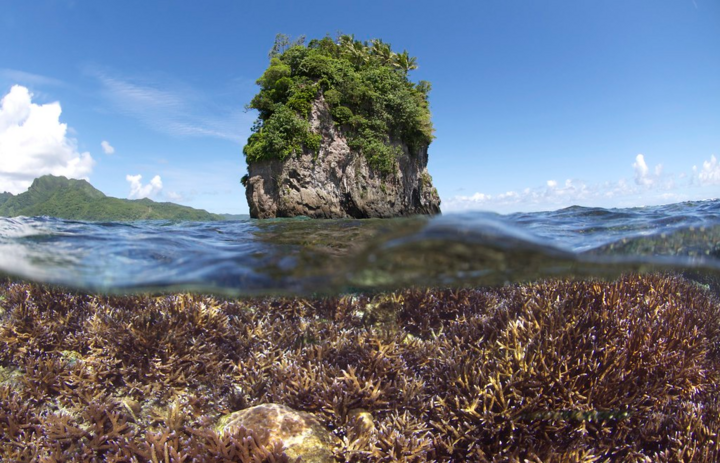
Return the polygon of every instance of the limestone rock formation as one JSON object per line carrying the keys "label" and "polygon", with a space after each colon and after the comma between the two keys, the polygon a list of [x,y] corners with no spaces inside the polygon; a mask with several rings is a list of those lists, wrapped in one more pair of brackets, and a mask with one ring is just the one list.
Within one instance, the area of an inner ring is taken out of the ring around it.
{"label": "limestone rock formation", "polygon": [[292,459],[301,458],[304,463],[326,463],[335,462],[333,455],[333,449],[340,441],[324,427],[319,422],[312,414],[295,410],[283,405],[270,403],[256,406],[235,412],[221,420],[220,432],[238,426],[254,431],[259,435],[266,436],[267,442],[261,442],[261,446],[274,441],[282,444],[284,452]]}
{"label": "limestone rock formation", "polygon": [[283,161],[275,159],[249,163],[246,193],[251,217],[258,218],[305,216],[313,218],[355,218],[392,217],[419,214],[440,214],[440,200],[427,169],[428,155],[426,146],[415,153],[410,153],[406,145],[399,144],[403,153],[397,160],[396,173],[383,176],[373,171],[362,154],[351,150],[342,132],[333,122],[328,105],[321,94],[313,102],[309,121],[313,132],[323,136],[319,152],[315,153],[309,150],[291,156]]}

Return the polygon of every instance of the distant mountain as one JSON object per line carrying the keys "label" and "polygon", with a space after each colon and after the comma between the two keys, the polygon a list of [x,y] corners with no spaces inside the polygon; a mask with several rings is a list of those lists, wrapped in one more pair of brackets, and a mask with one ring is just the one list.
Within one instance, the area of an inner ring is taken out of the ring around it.
{"label": "distant mountain", "polygon": [[0,192],[0,205],[4,204],[4,202],[14,196],[10,193],[6,192],[2,192],[1,194]]}
{"label": "distant mountain", "polygon": [[224,217],[201,210],[166,202],[160,203],[148,199],[130,200],[108,197],[85,180],[68,179],[60,176],[47,175],[35,179],[27,192],[16,195],[9,193],[0,193],[0,216],[49,216],[73,220],[106,221],[161,220],[214,221],[224,219]]}

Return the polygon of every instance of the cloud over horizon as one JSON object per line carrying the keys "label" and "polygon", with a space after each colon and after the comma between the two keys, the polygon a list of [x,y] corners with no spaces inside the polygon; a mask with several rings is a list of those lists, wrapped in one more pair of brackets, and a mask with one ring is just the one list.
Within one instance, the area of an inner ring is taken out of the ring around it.
{"label": "cloud over horizon", "polygon": [[443,209],[450,213],[471,210],[490,210],[503,213],[526,211],[550,210],[576,205],[606,207],[628,207],[641,200],[646,204],[659,204],[689,199],[687,190],[683,190],[679,187],[720,185],[720,164],[714,155],[707,161],[703,162],[702,169],[692,166],[693,176],[688,176],[685,172],[676,176],[684,183],[680,186],[674,176],[663,173],[663,164],[658,164],[652,170],[648,165],[644,155],[638,153],[632,166],[634,181],[629,181],[624,178],[614,181],[591,184],[575,179],[568,179],[561,184],[555,180],[548,180],[544,186],[506,192],[494,195],[478,192],[471,195],[458,195],[448,198],[443,198]]}
{"label": "cloud over horizon", "polygon": [[60,121],[62,111],[60,103],[56,102],[39,105],[32,102],[32,95],[27,88],[20,85],[14,85],[0,103],[0,192],[5,191],[16,194],[26,191],[35,178],[48,174],[86,180],[94,167],[95,161],[89,152],[78,153],[77,142],[67,136],[68,126]]}
{"label": "cloud over horizon", "polygon": [[698,182],[702,185],[720,185],[720,164],[714,155],[712,155],[710,161],[704,161],[702,169],[698,174],[697,170],[697,166],[693,166],[693,170],[697,175]]}
{"label": "cloud over horizon", "polygon": [[142,175],[138,174],[139,175],[127,175],[126,179],[130,184],[130,192],[127,198],[131,199],[154,198],[162,191],[163,186],[161,178],[159,175],[155,175],[149,183],[145,185],[142,184]]}

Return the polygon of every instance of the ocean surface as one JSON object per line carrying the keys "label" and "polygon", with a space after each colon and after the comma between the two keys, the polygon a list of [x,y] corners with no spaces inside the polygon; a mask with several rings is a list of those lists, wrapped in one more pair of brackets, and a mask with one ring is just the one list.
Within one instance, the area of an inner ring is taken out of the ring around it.
{"label": "ocean surface", "polygon": [[233,296],[275,294],[321,294],[386,290],[403,287],[489,286],[559,277],[590,278],[612,278],[627,272],[676,271],[717,289],[720,278],[720,199],[650,207],[619,209],[572,207],[550,212],[503,215],[479,212],[382,220],[314,220],[303,218],[257,221],[252,219],[209,223],[152,221],[136,222],[82,222],[43,217],[0,218],[0,273],[33,281],[61,285],[80,290],[107,293],[192,291]]}

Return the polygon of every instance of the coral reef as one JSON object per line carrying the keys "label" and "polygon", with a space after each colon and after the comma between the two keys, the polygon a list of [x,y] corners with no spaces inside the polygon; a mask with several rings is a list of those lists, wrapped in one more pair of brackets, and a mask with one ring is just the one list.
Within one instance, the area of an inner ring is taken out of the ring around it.
{"label": "coral reef", "polygon": [[0,282],[0,461],[176,462],[292,462],[279,442],[268,440],[263,431],[235,425],[223,433],[216,428],[222,415],[271,402],[310,414],[338,439],[333,455],[337,461],[720,461],[720,304],[709,291],[676,275],[627,276],[614,281],[554,281],[481,289],[407,289],[387,295],[351,295],[319,299],[275,298],[228,300],[193,294],[114,296],[75,294],[61,289],[10,281]]}

